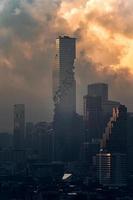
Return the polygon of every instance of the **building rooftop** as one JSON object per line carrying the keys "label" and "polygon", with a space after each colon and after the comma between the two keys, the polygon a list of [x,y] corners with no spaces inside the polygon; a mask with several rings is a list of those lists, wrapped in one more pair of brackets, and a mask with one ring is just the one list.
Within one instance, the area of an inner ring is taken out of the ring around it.
{"label": "building rooftop", "polygon": [[77,39],[69,36],[63,35],[65,36],[61,35],[63,36],[60,35],[57,39]]}

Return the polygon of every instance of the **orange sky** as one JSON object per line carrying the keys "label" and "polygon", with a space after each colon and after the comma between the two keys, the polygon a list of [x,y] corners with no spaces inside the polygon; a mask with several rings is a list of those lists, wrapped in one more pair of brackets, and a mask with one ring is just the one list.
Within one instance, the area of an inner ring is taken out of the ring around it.
{"label": "orange sky", "polygon": [[[70,27],[73,33],[78,29],[80,29],[80,35],[81,39],[78,45],[80,49],[84,49],[86,52],[86,57],[91,58],[94,62],[109,66],[114,70],[122,68],[128,67],[132,74],[133,72],[133,13],[132,15],[133,1],[131,0],[126,1],[118,0],[106,0],[108,1],[102,0],[81,0],[77,1],[63,1],[59,10],[58,15],[62,17],[66,20]],[[95,48],[93,49],[93,45]]]}

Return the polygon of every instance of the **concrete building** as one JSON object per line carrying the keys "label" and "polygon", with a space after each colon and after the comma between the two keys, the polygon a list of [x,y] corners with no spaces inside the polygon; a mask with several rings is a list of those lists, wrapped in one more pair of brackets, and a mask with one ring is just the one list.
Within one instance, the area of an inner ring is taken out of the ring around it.
{"label": "concrete building", "polygon": [[113,110],[113,114],[108,123],[104,133],[103,134],[101,141],[101,149],[104,149],[102,150],[107,151],[113,153],[127,153],[127,109],[124,105],[120,105],[118,108],[114,108]]}
{"label": "concrete building", "polygon": [[22,149],[24,148],[24,144],[25,128],[25,105],[23,104],[18,104],[14,105],[14,148],[17,149]]}
{"label": "concrete building", "polygon": [[73,113],[74,115],[76,111],[76,83],[74,75],[74,63],[76,56],[76,40],[75,38],[71,38],[67,36],[61,37],[60,35],[59,38],[56,39],[56,61],[55,65],[53,69],[53,96],[55,105],[55,109],[58,109],[58,111],[63,118],[66,117],[72,117]]}
{"label": "concrete building", "polygon": [[88,95],[94,97],[99,97],[97,96],[101,97],[102,103],[104,101],[108,101],[108,84],[102,83],[95,83],[93,84],[89,84],[88,87]]}
{"label": "concrete building", "polygon": [[95,96],[95,97],[87,95],[85,96],[84,97],[84,116],[85,130],[86,134],[85,139],[86,142],[90,142],[94,139],[100,139],[102,135],[103,128],[102,123],[102,104],[101,97]]}
{"label": "concrete building", "polygon": [[108,84],[104,83],[92,83],[94,84],[89,84],[88,87],[88,95],[92,97],[101,97],[102,105],[103,118],[104,126],[104,128],[112,115],[112,110],[120,105],[120,102],[114,101],[109,100]]}
{"label": "concrete building", "polygon": [[113,109],[114,108],[116,108],[120,106],[120,102],[108,100],[109,101],[102,102],[103,117],[104,123],[104,125],[105,127],[107,123],[112,115]]}
{"label": "concrete building", "polygon": [[55,160],[62,161],[71,161],[75,158],[72,155],[75,139],[73,134],[74,132],[74,128],[73,126],[75,118],[76,110],[76,83],[74,75],[74,63],[76,56],[76,40],[77,39],[66,36],[61,37],[60,35],[60,37],[56,39],[56,59],[55,57],[56,62],[54,67],[53,70],[53,97],[55,106],[54,119],[55,142]]}
{"label": "concrete building", "polygon": [[33,152],[35,152],[37,160],[40,160],[44,162],[50,162],[52,161],[53,151],[53,140],[54,134],[53,136],[53,131],[51,123],[44,122],[40,122],[36,124],[35,123],[32,139],[32,146]]}
{"label": "concrete building", "polygon": [[127,183],[127,156],[126,154],[116,153],[112,153],[114,154],[104,152],[100,152],[96,157],[97,165],[97,176],[100,184],[110,186],[125,186]]}
{"label": "concrete building", "polygon": [[100,152],[100,153],[96,155],[96,162],[97,176],[99,183],[103,185],[109,185],[111,182],[111,154],[109,153]]}
{"label": "concrete building", "polygon": [[34,124],[32,122],[28,122],[27,121],[26,126],[25,130],[26,128],[25,133],[25,145],[27,149],[32,149],[33,135],[34,128]]}
{"label": "concrete building", "polygon": [[101,150],[99,154],[97,154],[97,158],[98,162],[97,161],[98,174],[98,178],[100,183],[104,185],[115,185],[122,186],[127,184],[128,169],[127,166],[127,109],[124,105],[120,105],[118,108],[114,108],[113,110],[113,114],[108,123],[102,138],[101,141]]}

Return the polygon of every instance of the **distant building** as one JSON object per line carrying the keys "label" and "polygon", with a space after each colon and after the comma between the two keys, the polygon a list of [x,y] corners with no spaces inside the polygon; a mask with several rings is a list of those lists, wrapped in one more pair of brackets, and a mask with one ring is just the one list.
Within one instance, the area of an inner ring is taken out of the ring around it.
{"label": "distant building", "polygon": [[51,123],[44,122],[40,122],[36,124],[35,124],[33,133],[32,146],[33,151],[36,155],[36,157],[37,159],[42,161],[45,162],[51,162],[52,160],[54,144],[53,145],[54,136],[52,127]]}
{"label": "distant building", "polygon": [[91,165],[92,167],[93,163],[93,159],[98,152],[99,152],[100,146],[100,140],[96,139],[98,140],[93,140],[90,142],[84,142],[81,147],[81,151],[80,160],[84,162],[87,161],[89,165]]}
{"label": "distant building", "polygon": [[109,121],[102,138],[101,141],[101,150],[99,154],[97,154],[97,158],[98,162],[97,161],[98,176],[99,182],[104,185],[108,185],[109,184],[121,186],[127,184],[127,178],[128,174],[127,167],[127,109],[124,105],[120,105],[118,108],[114,108],[113,110],[113,114]]}
{"label": "distant building", "polygon": [[88,85],[88,95],[92,97],[101,97],[102,103],[104,101],[108,101],[108,84],[102,83],[96,83]]}
{"label": "distant building", "polygon": [[26,126],[25,130],[26,128],[25,133],[25,144],[26,148],[31,149],[32,148],[33,136],[34,128],[34,124],[32,122],[28,122],[27,121]]}
{"label": "distant building", "polygon": [[88,96],[95,97],[101,97],[102,105],[103,119],[103,123],[104,127],[105,127],[110,118],[112,114],[112,110],[120,105],[120,102],[114,101],[109,100],[108,93],[108,84],[104,83],[92,83],[94,84],[89,84],[88,87]]}
{"label": "distant building", "polygon": [[117,186],[125,186],[127,183],[127,158],[126,154],[116,153],[112,153],[114,154],[103,152],[101,152],[96,156],[97,160],[97,176],[100,184],[110,186],[108,185]]}
{"label": "distant building", "polygon": [[24,144],[25,128],[25,105],[23,104],[18,104],[14,105],[14,148],[17,149],[22,149],[24,148]]}
{"label": "distant building", "polygon": [[109,101],[106,101],[102,102],[103,117],[104,123],[104,125],[105,127],[110,118],[112,114],[113,110],[113,108],[116,108],[120,106],[120,102],[108,100]]}
{"label": "distant building", "polygon": [[1,131],[0,136],[0,148],[1,150],[7,148],[12,147],[13,143],[12,145],[13,140],[12,142],[13,138],[13,135],[9,133],[4,132],[6,133],[3,132],[3,134]]}
{"label": "distant building", "polygon": [[76,83],[74,75],[74,63],[76,56],[76,40],[75,38],[71,38],[67,36],[61,37],[60,35],[59,38],[56,39],[56,61],[55,65],[53,69],[53,97],[55,105],[55,112],[56,112],[62,116],[60,117],[66,118],[70,117],[71,118],[76,112]]}
{"label": "distant building", "polygon": [[56,39],[56,61],[55,65],[53,69],[53,97],[55,106],[54,119],[55,142],[55,160],[60,161],[71,161],[75,159],[74,155],[72,153],[74,149],[75,138],[73,134],[74,132],[74,128],[73,126],[75,118],[76,112],[76,83],[74,75],[74,63],[76,56],[76,40],[75,38],[71,38],[67,36],[62,36],[64,37],[58,36],[60,37]]}
{"label": "distant building", "polygon": [[5,163],[11,162],[15,164],[16,163],[21,163],[21,164],[25,163],[27,159],[27,155],[25,151],[26,150],[19,150],[8,148],[7,149],[1,150],[0,153],[0,164]]}
{"label": "distant building", "polygon": [[129,176],[132,176],[133,174],[133,113],[128,113],[127,125],[128,131],[127,147],[128,155],[128,166]]}
{"label": "distant building", "polygon": [[111,182],[111,154],[109,153],[105,153],[103,152],[102,154],[102,152],[96,155],[96,157],[97,174],[98,179],[100,184],[105,185],[109,185]]}
{"label": "distant building", "polygon": [[114,108],[113,110],[113,114],[108,123],[102,138],[101,141],[101,149],[102,149],[109,152],[114,153],[127,153],[127,109],[124,105],[120,105],[118,108]]}
{"label": "distant building", "polygon": [[102,123],[103,120],[102,115],[102,104],[101,97],[97,96],[93,97],[93,96],[86,95],[85,97],[84,95],[84,119],[86,136],[85,142],[90,142],[94,139],[100,139],[102,135],[103,128]]}

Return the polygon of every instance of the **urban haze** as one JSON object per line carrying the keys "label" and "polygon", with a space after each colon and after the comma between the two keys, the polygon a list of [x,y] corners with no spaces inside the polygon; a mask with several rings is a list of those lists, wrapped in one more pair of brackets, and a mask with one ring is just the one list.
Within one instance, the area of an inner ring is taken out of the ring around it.
{"label": "urban haze", "polygon": [[16,0],[1,0],[0,5],[0,44],[1,48],[0,59],[0,83],[1,87],[0,92],[1,100],[0,109],[1,113],[0,118],[0,126],[2,131],[8,131],[12,132],[12,105],[19,102],[26,104],[26,108],[27,112],[26,116],[27,120],[36,122],[42,120],[51,121],[53,116],[52,87],[52,68],[55,55],[55,39],[60,35],[67,35],[77,37],[77,58],[75,62],[76,69],[77,91],[77,111],[82,113],[82,97],[86,91],[86,85],[93,82],[104,82],[109,84],[109,92],[110,98],[120,101],[124,104],[131,110],[133,109],[132,99],[133,95],[132,84],[132,26],[132,12],[133,4],[132,0],[124,1],[110,0],[106,2],[103,0],[93,0],[89,1],[85,0],[75,0],[71,1],[67,0]]}
{"label": "urban haze", "polygon": [[133,100],[133,61],[132,57],[133,47],[133,4],[132,0],[107,0],[13,0],[0,0],[0,7],[0,126],[0,199],[5,200],[94,200],[100,199],[104,200],[108,199],[113,200],[133,200]]}

